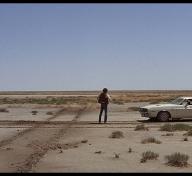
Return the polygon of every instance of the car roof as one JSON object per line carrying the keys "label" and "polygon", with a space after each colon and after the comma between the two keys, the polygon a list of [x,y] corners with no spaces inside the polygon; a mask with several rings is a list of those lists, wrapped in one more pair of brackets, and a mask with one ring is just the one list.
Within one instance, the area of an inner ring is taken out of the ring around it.
{"label": "car roof", "polygon": [[179,98],[188,99],[192,99],[192,97],[181,97]]}

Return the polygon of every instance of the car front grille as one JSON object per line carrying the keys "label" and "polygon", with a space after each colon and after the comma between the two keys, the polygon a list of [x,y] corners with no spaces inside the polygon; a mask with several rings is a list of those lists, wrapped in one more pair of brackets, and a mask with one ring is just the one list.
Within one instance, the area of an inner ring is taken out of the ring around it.
{"label": "car front grille", "polygon": [[149,111],[145,108],[139,108],[139,111],[142,112],[147,112]]}
{"label": "car front grille", "polygon": [[148,109],[144,108],[139,108],[139,111],[142,117],[148,117],[149,116]]}

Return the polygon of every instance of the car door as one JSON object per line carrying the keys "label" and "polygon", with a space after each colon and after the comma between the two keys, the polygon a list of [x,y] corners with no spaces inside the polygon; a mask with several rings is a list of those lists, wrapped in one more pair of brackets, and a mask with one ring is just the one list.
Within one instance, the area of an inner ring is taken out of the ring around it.
{"label": "car door", "polygon": [[187,111],[184,105],[177,105],[177,106],[171,109],[170,112],[173,119],[176,118],[188,118],[188,112],[187,114],[188,109]]}

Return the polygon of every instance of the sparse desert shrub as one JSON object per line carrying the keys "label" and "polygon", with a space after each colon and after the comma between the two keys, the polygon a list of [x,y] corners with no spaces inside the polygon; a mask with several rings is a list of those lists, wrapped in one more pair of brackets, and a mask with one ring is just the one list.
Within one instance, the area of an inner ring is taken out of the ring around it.
{"label": "sparse desert shrub", "polygon": [[132,148],[129,148],[128,152],[131,153],[132,152]]}
{"label": "sparse desert shrub", "polygon": [[7,148],[5,149],[7,150],[13,150],[13,148],[9,147]]}
{"label": "sparse desert shrub", "polygon": [[173,124],[175,125],[170,124],[166,124],[160,127],[160,131],[170,131],[168,132],[177,131],[187,131],[191,129],[192,129],[192,126],[185,124]]}
{"label": "sparse desert shrub", "polygon": [[10,112],[5,108],[0,108],[0,112]]}
{"label": "sparse desert shrub", "polygon": [[161,144],[162,142],[158,140],[153,137],[149,137],[147,138],[142,140],[141,142],[142,144],[151,143]]}
{"label": "sparse desert shrub", "polygon": [[101,154],[103,152],[101,151],[95,151],[95,154]]}
{"label": "sparse desert shrub", "polygon": [[188,141],[188,138],[186,137],[182,140],[184,141]]}
{"label": "sparse desert shrub", "polygon": [[151,151],[147,151],[142,153],[142,157],[140,161],[142,163],[146,162],[148,160],[156,160],[159,156],[160,155]]}
{"label": "sparse desert shrub", "polygon": [[122,131],[113,131],[111,135],[108,137],[113,138],[123,138],[124,136]]}
{"label": "sparse desert shrub", "polygon": [[114,153],[114,157],[117,158],[119,158],[120,157],[120,153],[116,154],[118,153]]}
{"label": "sparse desert shrub", "polygon": [[143,125],[145,124],[140,124],[139,126],[138,124],[135,128],[135,131],[144,130],[148,131],[149,129],[148,128]]}
{"label": "sparse desert shrub", "polygon": [[187,131],[191,129],[192,129],[192,126],[185,124],[175,124],[174,127],[175,132],[176,130],[181,131]]}
{"label": "sparse desert shrub", "polygon": [[49,115],[53,115],[53,112],[50,111],[45,114]]}
{"label": "sparse desert shrub", "polygon": [[188,131],[186,131],[188,132],[182,135],[186,136],[192,136],[192,129]]}
{"label": "sparse desert shrub", "polygon": [[81,143],[87,143],[89,141],[87,140],[82,140]]}
{"label": "sparse desert shrub", "polygon": [[173,125],[169,124],[164,124],[164,125],[160,127],[160,131],[166,131],[170,132],[175,131],[173,129]]}
{"label": "sparse desert shrub", "polygon": [[39,111],[31,111],[32,115],[36,115],[38,112]]}
{"label": "sparse desert shrub", "polygon": [[174,153],[170,155],[165,156],[165,158],[167,161],[167,163],[166,164],[170,166],[182,167],[186,167],[188,164],[188,162],[187,162],[189,158],[189,156],[185,154],[181,154],[180,152],[175,152],[177,153]]}
{"label": "sparse desert shrub", "polygon": [[167,133],[165,134],[161,135],[163,136],[173,136],[175,134],[173,133]]}

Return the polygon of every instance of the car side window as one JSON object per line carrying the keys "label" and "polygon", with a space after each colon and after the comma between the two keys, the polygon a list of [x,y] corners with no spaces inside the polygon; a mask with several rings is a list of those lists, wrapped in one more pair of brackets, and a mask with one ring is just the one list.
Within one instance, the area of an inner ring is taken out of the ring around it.
{"label": "car side window", "polygon": [[182,105],[186,105],[187,101],[186,99],[180,104]]}
{"label": "car side window", "polygon": [[185,106],[192,105],[192,99],[187,99],[189,100],[185,100],[183,103]]}
{"label": "car side window", "polygon": [[189,99],[189,105],[192,105],[192,99]]}

